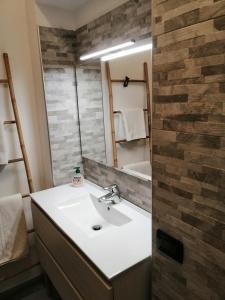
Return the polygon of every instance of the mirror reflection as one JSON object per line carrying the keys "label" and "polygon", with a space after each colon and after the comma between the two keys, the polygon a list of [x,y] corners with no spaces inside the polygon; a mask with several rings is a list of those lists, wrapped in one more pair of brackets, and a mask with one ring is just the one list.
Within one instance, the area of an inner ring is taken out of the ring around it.
{"label": "mirror reflection", "polygon": [[91,63],[86,65],[81,65],[76,68],[77,91],[78,105],[80,126],[80,130],[82,151],[82,155],[88,158],[101,162],[105,163],[107,162],[106,155],[105,132],[103,102],[101,67],[100,63],[92,64]]}
{"label": "mirror reflection", "polygon": [[151,33],[151,6],[148,0],[129,0],[115,7],[110,1],[106,4],[109,8],[108,12],[89,20],[86,24],[72,30],[42,26],[39,28],[46,107],[47,112],[52,163],[52,172],[55,185],[66,183],[73,177],[73,166],[85,167],[84,158],[101,163],[105,166],[111,167],[124,173],[129,174],[145,182],[151,180],[151,66],[151,50],[152,46]]}
{"label": "mirror reflection", "polygon": [[[80,119],[80,130],[81,136],[82,156],[101,162],[119,169],[129,174],[145,180],[151,180],[151,166],[150,159],[151,153],[150,149],[151,141],[150,137],[151,109],[151,40],[147,39],[138,44],[133,41],[117,45],[117,48],[124,47],[125,49],[112,52],[110,47],[101,51],[110,53],[92,53],[81,56],[80,64],[76,69],[78,107]],[[95,55],[99,57],[90,57]]]}

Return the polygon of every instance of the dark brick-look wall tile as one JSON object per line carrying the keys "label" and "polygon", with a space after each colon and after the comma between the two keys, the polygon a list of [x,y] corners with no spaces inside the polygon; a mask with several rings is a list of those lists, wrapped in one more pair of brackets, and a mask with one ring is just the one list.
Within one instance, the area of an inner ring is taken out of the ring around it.
{"label": "dark brick-look wall tile", "polygon": [[[197,1],[193,0],[153,0],[153,38],[154,42],[153,59],[153,232],[153,299],[162,300],[178,300],[185,299],[196,300],[225,299],[225,145],[225,0],[216,1],[210,0]],[[169,258],[160,254],[156,247],[156,231],[159,227],[184,243],[184,264],[180,265]]]}

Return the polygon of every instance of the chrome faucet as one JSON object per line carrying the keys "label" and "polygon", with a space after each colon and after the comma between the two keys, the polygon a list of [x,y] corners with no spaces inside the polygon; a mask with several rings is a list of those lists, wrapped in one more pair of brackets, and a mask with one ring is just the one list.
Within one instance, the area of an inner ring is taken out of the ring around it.
{"label": "chrome faucet", "polygon": [[99,198],[98,199],[99,202],[102,202],[108,205],[112,205],[117,204],[121,202],[120,194],[121,195],[119,188],[116,184],[104,188],[104,190],[106,190],[110,192],[105,195],[104,195]]}

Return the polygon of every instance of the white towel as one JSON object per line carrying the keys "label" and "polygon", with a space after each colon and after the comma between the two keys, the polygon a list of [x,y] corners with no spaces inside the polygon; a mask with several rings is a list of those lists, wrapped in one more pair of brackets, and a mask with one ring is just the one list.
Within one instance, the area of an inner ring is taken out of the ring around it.
{"label": "white towel", "polygon": [[117,140],[121,140],[126,139],[124,124],[122,114],[120,113],[118,113],[114,115],[115,132],[116,141]]}
{"label": "white towel", "polygon": [[23,207],[23,203],[21,194],[17,194],[12,196],[4,197],[0,198],[0,265],[19,258],[26,254],[28,249],[28,245],[26,224],[24,212]]}
{"label": "white towel", "polygon": [[4,122],[0,120],[0,165],[4,165],[8,164],[8,153],[6,144],[6,140],[5,131]]}
{"label": "white towel", "polygon": [[142,138],[146,138],[146,130],[145,123],[144,110],[139,108],[134,108],[130,109],[121,109],[124,125],[125,130],[126,140],[129,141]]}

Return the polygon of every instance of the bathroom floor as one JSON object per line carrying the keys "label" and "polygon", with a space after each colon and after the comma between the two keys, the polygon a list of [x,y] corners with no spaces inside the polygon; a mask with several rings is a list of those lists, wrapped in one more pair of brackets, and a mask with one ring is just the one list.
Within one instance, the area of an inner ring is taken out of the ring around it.
{"label": "bathroom floor", "polygon": [[9,293],[2,295],[0,293],[0,300],[49,300],[60,300],[60,297],[55,293],[57,292],[53,291],[51,296],[49,296],[43,280],[39,280],[34,282],[29,283],[29,284],[24,286]]}

